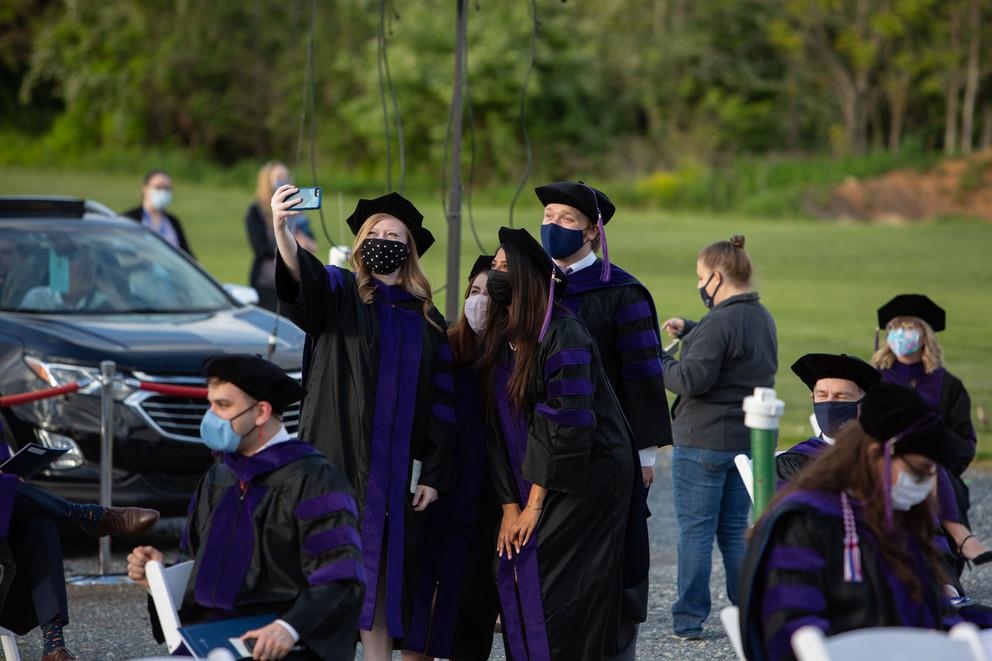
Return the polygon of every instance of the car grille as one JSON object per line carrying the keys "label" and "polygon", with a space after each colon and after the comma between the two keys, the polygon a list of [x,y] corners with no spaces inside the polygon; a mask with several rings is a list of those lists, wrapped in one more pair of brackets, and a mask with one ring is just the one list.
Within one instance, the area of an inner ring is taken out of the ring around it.
{"label": "car grille", "polygon": [[[147,417],[164,435],[185,440],[198,440],[200,436],[200,423],[208,408],[207,402],[202,399],[186,398],[155,394],[143,399],[138,406]],[[295,435],[298,429],[300,413],[299,404],[297,403],[287,408],[283,415],[283,422],[290,434]]]}

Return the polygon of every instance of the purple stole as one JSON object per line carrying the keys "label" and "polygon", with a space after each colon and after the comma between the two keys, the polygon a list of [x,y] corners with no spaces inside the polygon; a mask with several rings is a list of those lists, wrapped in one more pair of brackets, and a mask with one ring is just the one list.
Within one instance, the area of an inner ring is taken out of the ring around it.
{"label": "purple stole", "polygon": [[785,452],[795,452],[811,458],[815,458],[824,450],[831,445],[819,437],[812,437],[802,442],[801,442],[790,448]]}
{"label": "purple stole", "polygon": [[199,560],[194,587],[195,601],[205,608],[222,611],[233,616],[236,597],[242,586],[254,554],[255,538],[254,513],[267,491],[266,485],[253,483],[256,478],[316,452],[309,444],[294,440],[271,446],[249,457],[231,452],[223,455],[224,463],[238,479],[239,483],[228,488],[215,508]]}
{"label": "purple stole", "polygon": [[943,380],[946,370],[941,367],[928,374],[924,372],[924,366],[922,362],[910,365],[894,362],[890,368],[881,371],[883,381],[900,385],[916,390],[933,409],[940,412],[940,398]]}
{"label": "purple stole", "polygon": [[[497,586],[502,608],[503,625],[510,654],[515,661],[550,661],[550,647],[546,630],[537,552],[538,529],[528,543],[511,559],[504,557],[498,559]],[[522,477],[521,466],[527,445],[528,427],[526,417],[514,408],[507,398],[506,389],[511,364],[499,364],[495,373],[496,407],[509,461],[518,490],[521,506],[527,503],[531,483]]]}
{"label": "purple stole", "polygon": [[360,622],[360,629],[372,630],[380,576],[380,561],[385,543],[386,617],[389,634],[395,638],[403,638],[402,598],[405,559],[404,550],[406,506],[410,498],[409,485],[411,465],[410,446],[417,400],[416,393],[423,347],[423,317],[420,312],[393,306],[395,302],[414,298],[400,287],[380,285],[376,288],[374,304],[379,333],[379,361],[371,442],[371,462],[361,528],[364,567],[367,584]]}

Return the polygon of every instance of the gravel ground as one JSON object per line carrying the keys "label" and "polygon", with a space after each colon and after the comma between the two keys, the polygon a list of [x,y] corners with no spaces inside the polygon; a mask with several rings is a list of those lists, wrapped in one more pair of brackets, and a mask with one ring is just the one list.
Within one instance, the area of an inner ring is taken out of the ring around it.
{"label": "gravel ground", "polygon": [[[710,661],[735,658],[719,622],[717,611],[728,603],[719,551],[715,549],[712,581],[713,613],[705,625],[703,641],[683,642],[670,638],[671,626],[670,608],[675,596],[676,550],[677,536],[671,502],[670,450],[661,450],[658,456],[657,481],[650,494],[652,517],[649,524],[652,550],[652,587],[649,619],[640,629],[638,660],[680,660],[705,657]],[[155,643],[150,634],[144,589],[125,582],[111,585],[69,583],[68,591],[72,621],[66,632],[69,648],[86,661],[131,659],[165,654],[165,648]],[[977,534],[983,539],[992,540],[992,472],[971,471],[969,475],[972,501],[971,517]],[[66,550],[66,570],[69,577],[98,572],[96,541],[70,543]],[[965,572],[963,583],[973,597],[992,604],[992,586],[988,580],[990,569],[981,568]],[[169,520],[156,529],[156,537],[149,541],[174,554],[178,520]],[[39,659],[41,655],[40,634],[36,631],[18,640],[23,659]],[[129,543],[114,540],[114,571],[122,571]],[[504,660],[501,643],[497,638],[491,659]]]}

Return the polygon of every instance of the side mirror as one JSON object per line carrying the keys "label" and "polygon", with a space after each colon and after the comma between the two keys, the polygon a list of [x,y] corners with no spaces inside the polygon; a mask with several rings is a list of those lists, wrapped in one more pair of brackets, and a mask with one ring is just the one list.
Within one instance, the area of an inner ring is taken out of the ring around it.
{"label": "side mirror", "polygon": [[257,305],[259,301],[259,296],[257,291],[253,287],[230,283],[223,283],[223,289],[236,301],[242,305]]}

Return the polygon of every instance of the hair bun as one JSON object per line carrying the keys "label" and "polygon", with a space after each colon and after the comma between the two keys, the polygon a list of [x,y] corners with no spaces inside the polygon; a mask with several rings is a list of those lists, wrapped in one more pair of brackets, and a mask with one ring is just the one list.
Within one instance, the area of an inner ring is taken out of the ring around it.
{"label": "hair bun", "polygon": [[734,247],[743,249],[745,244],[745,237],[742,235],[734,235],[729,239],[729,243]]}

